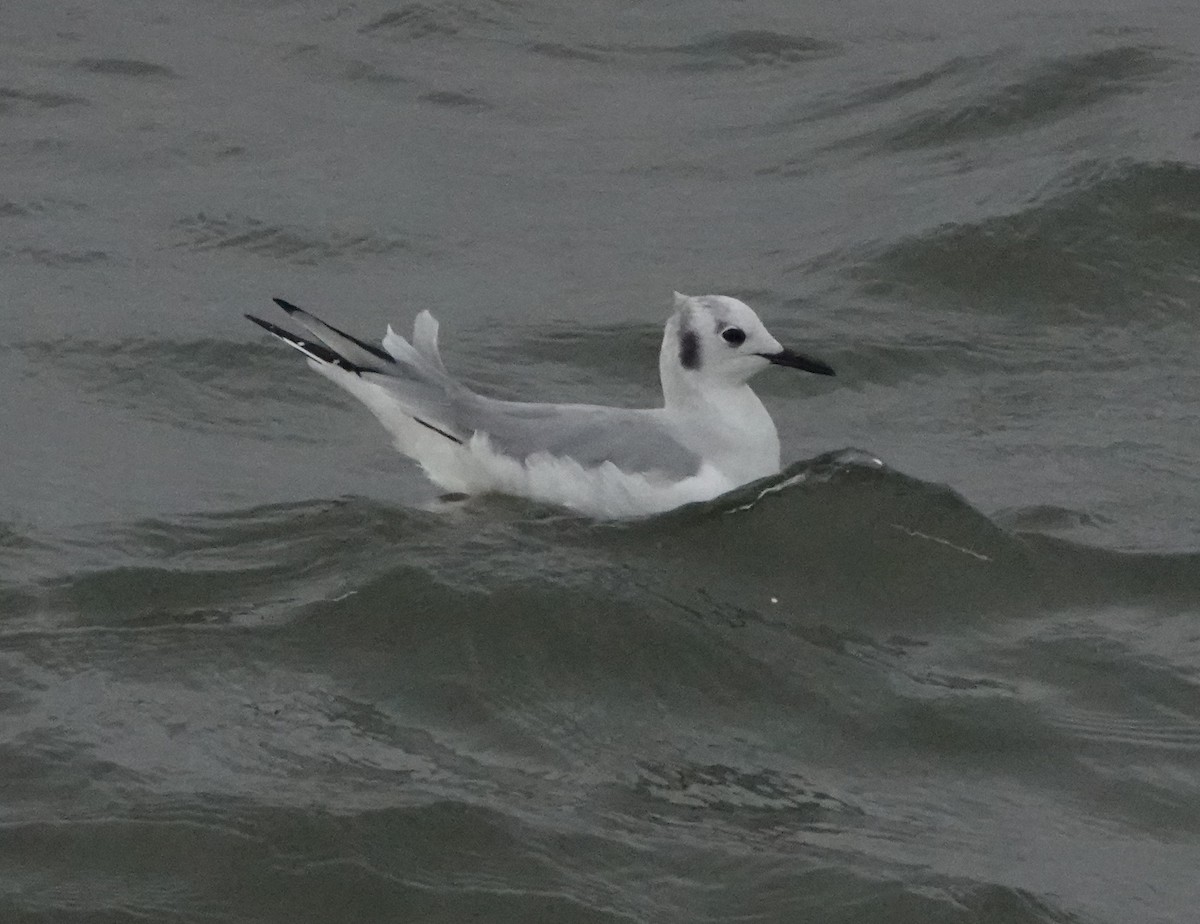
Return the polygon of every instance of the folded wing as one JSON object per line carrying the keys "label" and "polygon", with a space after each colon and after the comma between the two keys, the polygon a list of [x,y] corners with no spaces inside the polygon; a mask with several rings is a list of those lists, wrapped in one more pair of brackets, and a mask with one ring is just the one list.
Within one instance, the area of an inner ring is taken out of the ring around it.
{"label": "folded wing", "polygon": [[477,433],[486,435],[492,449],[522,461],[535,454],[570,458],[587,468],[608,462],[629,473],[658,473],[675,479],[696,474],[700,466],[700,454],[682,445],[663,424],[661,411],[594,406],[508,402],[480,396],[449,376],[441,359],[438,344],[438,323],[427,310],[416,317],[411,343],[389,327],[380,349],[344,332],[284,300],[274,301],[316,339],[303,337],[248,314],[249,319],[310,358],[310,365],[362,400],[394,436],[398,448],[430,470],[434,457],[444,458],[450,443],[465,446]]}

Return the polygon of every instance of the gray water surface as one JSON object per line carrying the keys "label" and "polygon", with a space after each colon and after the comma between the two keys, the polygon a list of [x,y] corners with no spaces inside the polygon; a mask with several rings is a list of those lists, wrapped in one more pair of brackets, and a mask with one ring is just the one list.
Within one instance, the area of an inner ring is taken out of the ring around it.
{"label": "gray water surface", "polygon": [[[167,2],[6,4],[0,15],[0,717],[0,918],[6,921],[988,922],[1193,922],[1200,903],[1200,521],[1197,517],[1200,258],[1200,15],[1189,3],[1137,2],[559,4],[537,1],[389,4]],[[366,338],[432,309],[451,371],[497,397],[641,405],[657,402],[656,355],[673,289],[746,299],[782,342],[830,360],[836,380],[769,371],[755,382],[779,427],[789,468],[769,485],[645,522],[598,524],[508,499],[446,504],[363,410],[242,319],[281,295]]]}

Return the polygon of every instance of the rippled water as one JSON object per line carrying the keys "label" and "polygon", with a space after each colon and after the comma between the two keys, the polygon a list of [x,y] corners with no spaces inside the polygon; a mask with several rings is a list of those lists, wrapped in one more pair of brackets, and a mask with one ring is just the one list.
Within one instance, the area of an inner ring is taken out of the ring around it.
{"label": "rippled water", "polygon": [[[1169,3],[793,4],[201,3],[10,4],[0,12],[0,384],[5,463],[0,470],[0,917],[6,921],[463,921],[1190,922],[1200,901],[1200,534],[1197,515],[1200,181],[1196,11]],[[831,360],[832,381],[768,371],[757,382],[793,463],[779,476],[709,504],[644,521],[600,524],[511,500],[442,501],[364,412],[240,318],[282,295],[366,336],[428,307],[441,318],[446,361],[476,387],[502,397],[652,403],[661,326],[674,289],[744,297],[782,341]]]}

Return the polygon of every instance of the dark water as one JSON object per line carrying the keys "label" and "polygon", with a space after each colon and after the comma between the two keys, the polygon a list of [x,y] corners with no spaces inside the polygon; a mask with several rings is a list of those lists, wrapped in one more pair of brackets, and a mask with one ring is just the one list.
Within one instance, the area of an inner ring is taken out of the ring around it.
{"label": "dark water", "polygon": [[[1199,12],[1188,2],[681,4],[175,2],[7,5],[0,9],[0,381],[0,921],[874,922],[932,924],[1195,921],[1200,900],[1200,414],[1200,123]],[[771,371],[758,380],[793,464],[781,477],[712,504],[643,522],[597,524],[507,499],[444,505],[365,413],[240,319],[283,295],[365,335],[433,309],[452,369],[497,396],[637,404],[655,401],[657,343],[673,289],[744,297],[783,341],[831,360],[840,377],[825,382]]]}

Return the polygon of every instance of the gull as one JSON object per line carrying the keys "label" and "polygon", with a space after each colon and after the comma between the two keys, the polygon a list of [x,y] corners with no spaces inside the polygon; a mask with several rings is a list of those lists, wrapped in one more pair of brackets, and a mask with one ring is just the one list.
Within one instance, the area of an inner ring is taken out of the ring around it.
{"label": "gull", "polygon": [[826,363],[782,347],[745,302],[722,295],[691,296],[675,293],[673,312],[666,324],[659,359],[663,406],[637,409],[581,404],[530,403],[499,400],[476,393],[447,373],[438,348],[438,321],[426,310],[416,315],[411,342],[388,327],[380,348],[353,337],[280,298],[273,301],[312,336],[301,336],[250,314],[245,317],[307,356],[309,366],[358,398],[380,421],[401,453],[416,461],[434,485],[451,494],[473,495],[495,493],[524,497],[601,519],[642,516],[713,498],[780,470],[780,442],[773,420],[747,381],[772,364],[824,375],[836,374]]}

